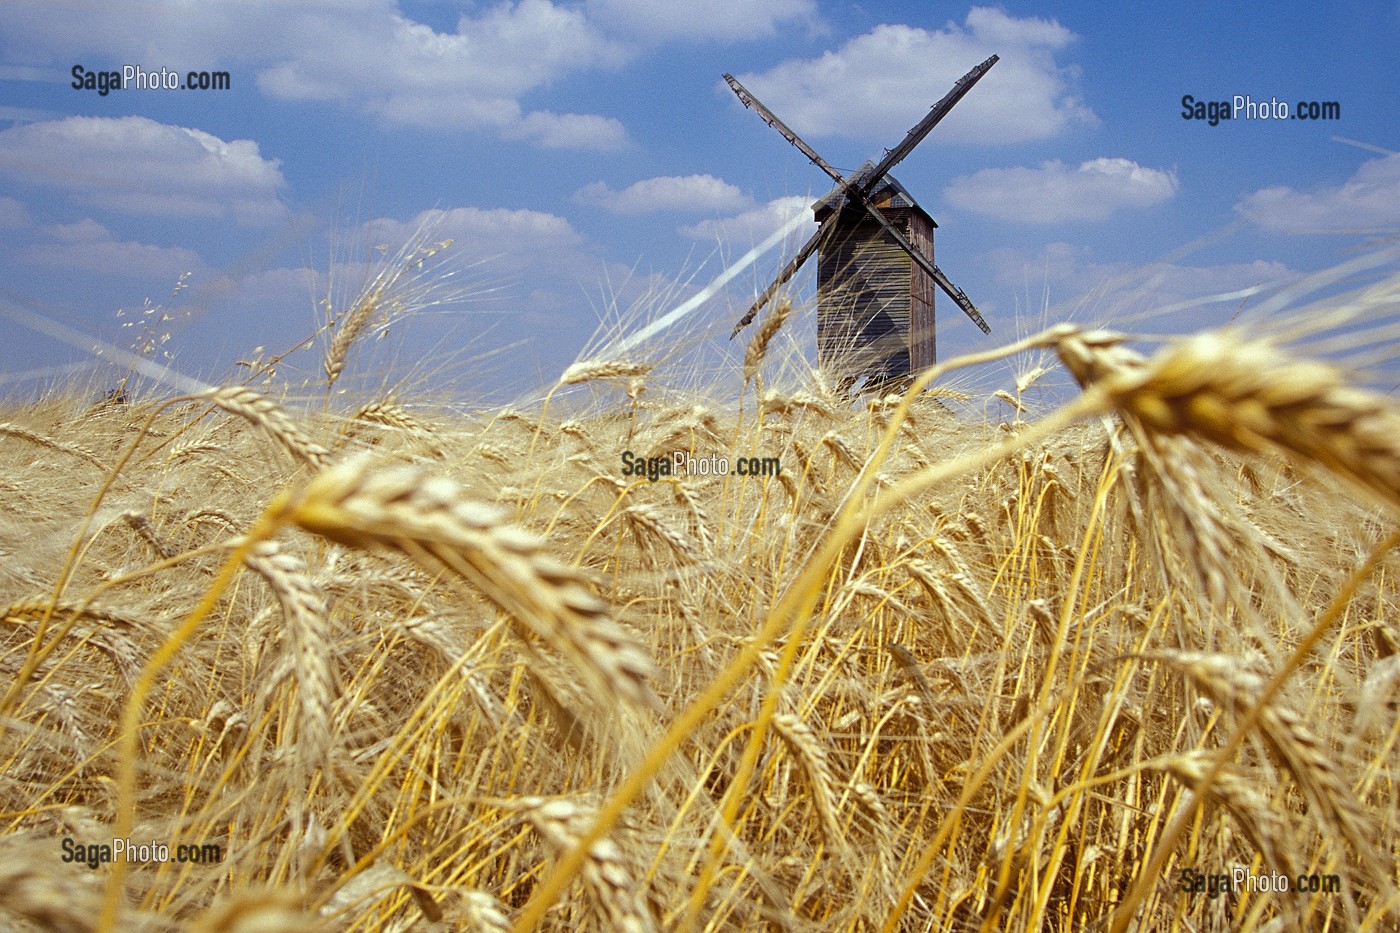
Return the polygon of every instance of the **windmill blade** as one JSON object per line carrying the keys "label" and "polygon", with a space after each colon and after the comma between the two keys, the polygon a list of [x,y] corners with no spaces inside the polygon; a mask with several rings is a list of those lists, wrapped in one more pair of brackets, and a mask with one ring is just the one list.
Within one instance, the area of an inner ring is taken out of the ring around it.
{"label": "windmill blade", "polygon": [[926,116],[908,132],[903,141],[886,155],[862,184],[863,191],[870,192],[889,171],[907,156],[992,67],[1000,60],[998,54],[993,56],[976,66],[956,82],[947,95],[934,105]]}
{"label": "windmill blade", "polygon": [[[880,165],[857,187],[828,163],[728,72],[724,78],[744,106],[755,111],[762,119],[834,180],[850,200],[864,207],[897,243],[962,309],[984,333],[990,333],[990,328],[967,296],[956,286],[879,211],[867,194],[892,167],[905,157],[1000,58],[995,54],[955,82],[953,89],[907,134],[905,139],[881,161]],[[759,310],[811,255],[828,224],[824,224],[762,294],[732,331],[731,339],[752,320]],[[827,217],[829,223],[840,213],[839,209]]]}
{"label": "windmill blade", "polygon": [[868,199],[860,190],[851,185],[847,190],[849,194],[853,194],[861,205],[880,223],[883,228],[901,247],[962,309],[984,333],[990,334],[990,328],[967,296],[949,280],[943,272],[935,265],[896,227]]}
{"label": "windmill blade", "polygon": [[830,176],[839,186],[848,187],[846,179],[755,97],[736,79],[731,74],[725,73],[724,78],[744,106],[755,111],[765,123],[777,130],[787,141],[802,152],[806,157]]}
{"label": "windmill blade", "polygon": [[990,328],[966,294],[949,280],[935,264],[932,274],[933,279],[943,290],[968,315],[984,334],[990,334]]}
{"label": "windmill blade", "polygon": [[773,297],[784,284],[791,279],[810,256],[815,252],[822,237],[830,228],[830,216],[827,222],[822,224],[788,264],[783,269],[775,279],[757,298],[744,316],[738,321],[730,335],[731,340],[746,326],[752,322],[757,314]]}

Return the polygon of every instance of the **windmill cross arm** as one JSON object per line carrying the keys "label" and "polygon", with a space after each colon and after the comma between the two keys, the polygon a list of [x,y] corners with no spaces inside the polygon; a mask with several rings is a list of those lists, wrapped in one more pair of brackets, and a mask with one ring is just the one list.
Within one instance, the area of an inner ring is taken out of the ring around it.
{"label": "windmill cross arm", "polygon": [[752,322],[757,314],[773,297],[784,284],[791,279],[816,249],[823,235],[829,228],[830,217],[827,222],[821,225],[769,286],[757,298],[744,316],[736,323],[730,336],[731,341],[746,326]]}
{"label": "windmill cross arm", "polygon": [[846,179],[755,97],[732,74],[724,73],[724,78],[744,106],[755,111],[765,123],[777,130],[784,138],[833,179],[838,185],[847,186]]}
{"label": "windmill cross arm", "polygon": [[965,293],[951,282],[941,270],[936,266],[894,225],[884,215],[862,192],[852,186],[848,189],[896,242],[913,260],[927,274],[947,293],[984,333],[990,333],[990,328]]}
{"label": "windmill cross arm", "polygon": [[863,190],[870,192],[891,169],[906,157],[999,60],[998,54],[993,56],[976,66],[956,82],[948,94],[933,106],[928,114],[910,130],[902,142],[887,153],[871,174],[862,183]]}
{"label": "windmill cross arm", "polygon": [[935,264],[932,275],[935,281],[959,306],[978,327],[985,334],[990,334],[990,327],[964,292],[950,281]]}

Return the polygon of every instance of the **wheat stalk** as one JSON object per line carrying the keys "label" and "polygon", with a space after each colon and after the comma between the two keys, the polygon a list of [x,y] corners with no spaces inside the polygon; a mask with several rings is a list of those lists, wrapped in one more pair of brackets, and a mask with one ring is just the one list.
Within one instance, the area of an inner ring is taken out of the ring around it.
{"label": "wheat stalk", "polygon": [[[1335,754],[1304,725],[1300,716],[1276,700],[1261,707],[1257,723],[1269,746],[1292,774],[1326,825],[1361,854],[1367,867],[1378,866],[1380,857],[1368,830],[1368,815],[1355,798],[1349,782],[1337,767]],[[1236,715],[1246,715],[1255,704],[1265,685],[1263,677],[1241,666],[1238,659],[1227,655],[1179,651],[1160,650],[1144,653],[1141,657],[1164,662],[1180,670]]]}
{"label": "wheat stalk", "polygon": [[99,459],[90,451],[78,446],[63,443],[13,423],[0,423],[0,435],[8,435],[72,456],[82,459],[102,470],[106,470],[108,465]]}
{"label": "wheat stalk", "polygon": [[342,373],[352,345],[382,302],[388,282],[377,280],[359,299],[349,313],[345,315],[329,344],[323,364],[328,388],[334,384]]}
{"label": "wheat stalk", "polygon": [[1321,464],[1396,505],[1400,505],[1400,409],[1390,397],[1350,385],[1336,368],[1317,361],[1296,359],[1265,340],[1245,340],[1227,331],[1202,333],[1172,345],[1147,362],[1116,343],[1112,335],[1069,335],[1058,343],[1062,358],[1082,383],[1101,385],[1110,403],[1149,432],[1199,436],[1229,449],[1255,453],[1277,448]]}
{"label": "wheat stalk", "polygon": [[710,519],[697,490],[691,482],[680,480],[672,484],[674,496],[679,503],[684,505],[690,517],[690,522],[700,540],[701,547],[706,553],[713,549],[713,539],[709,531]]}
{"label": "wheat stalk", "polygon": [[[455,291],[443,295],[436,284],[415,281],[415,274],[421,272],[426,262],[453,243],[450,239],[436,243],[425,243],[430,234],[429,226],[424,226],[389,259],[381,265],[373,278],[361,290],[349,312],[342,315],[327,350],[324,362],[328,392],[342,373],[353,344],[377,314],[381,317],[379,325],[381,336],[392,320],[424,308],[460,297]],[[335,327],[338,322],[332,321],[328,326]]]}
{"label": "wheat stalk", "polygon": [[[656,929],[657,925],[644,897],[644,888],[638,884],[635,871],[616,842],[607,837],[596,839],[588,848],[582,875],[602,918],[607,922],[607,929],[635,933],[645,933]],[[548,798],[532,796],[505,800],[488,800],[483,802],[522,814],[557,853],[575,849],[594,821],[594,808],[565,797]]]}
{"label": "wheat stalk", "polygon": [[142,538],[161,559],[168,560],[172,558],[175,552],[168,547],[157,533],[151,521],[144,514],[133,511],[127,511],[122,514],[121,518],[138,536]]}
{"label": "wheat stalk", "polygon": [[414,434],[425,435],[430,433],[429,429],[419,420],[395,403],[387,401],[366,403],[355,414],[352,420],[360,420],[396,428]]}
{"label": "wheat stalk", "polygon": [[698,549],[681,531],[665,521],[656,508],[648,504],[639,504],[628,508],[623,512],[632,527],[646,532],[645,536],[638,535],[642,540],[651,539],[662,541],[682,564],[697,564],[701,559]]}
{"label": "wheat stalk", "polygon": [[810,726],[798,716],[788,713],[777,713],[772,720],[775,731],[789,747],[801,764],[812,792],[814,807],[827,840],[827,845],[838,852],[847,849],[846,836],[837,814],[835,788],[837,784],[825,751]]}

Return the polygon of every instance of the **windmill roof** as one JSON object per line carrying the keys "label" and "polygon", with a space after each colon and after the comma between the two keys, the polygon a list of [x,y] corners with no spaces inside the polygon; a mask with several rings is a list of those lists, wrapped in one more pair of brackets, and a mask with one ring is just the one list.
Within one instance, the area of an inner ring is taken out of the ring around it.
{"label": "windmill roof", "polygon": [[[870,193],[870,201],[880,209],[914,209],[926,214],[903,185],[892,175],[886,174]],[[818,221],[831,211],[849,206],[852,201],[841,186],[836,186],[812,207]],[[861,186],[875,168],[873,161],[867,161],[847,179],[854,185]]]}

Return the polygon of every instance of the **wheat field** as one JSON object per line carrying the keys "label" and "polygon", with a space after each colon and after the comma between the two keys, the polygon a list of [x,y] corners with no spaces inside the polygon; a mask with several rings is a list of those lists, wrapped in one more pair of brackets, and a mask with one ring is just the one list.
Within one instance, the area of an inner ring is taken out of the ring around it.
{"label": "wheat field", "polygon": [[[1400,647],[1395,518],[1400,499],[1400,405],[1287,346],[1217,329],[1140,353],[1122,335],[1061,324],[984,357],[1040,360],[983,398],[950,380],[971,358],[938,367],[904,395],[838,399],[814,372],[787,389],[775,340],[790,308],[761,321],[727,396],[672,382],[647,358],[594,356],[567,369],[537,403],[467,413],[414,398],[371,396],[331,405],[328,388],[352,368],[356,334],[393,292],[383,277],[322,337],[320,390],[259,367],[211,391],[176,397],[153,386],[121,399],[72,385],[0,403],[0,760],[0,912],[12,930],[1093,930],[1400,930]],[[1055,408],[1032,405],[1033,383],[1055,372],[1083,387]],[[131,863],[101,849],[117,839],[173,855]],[[1395,279],[1351,301],[1392,307]]]}

